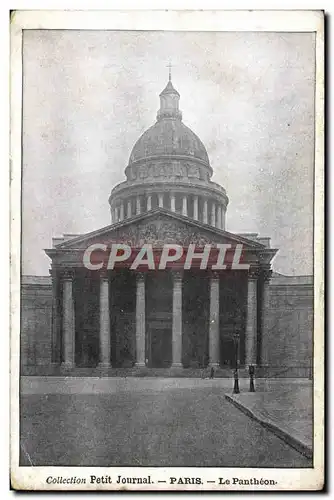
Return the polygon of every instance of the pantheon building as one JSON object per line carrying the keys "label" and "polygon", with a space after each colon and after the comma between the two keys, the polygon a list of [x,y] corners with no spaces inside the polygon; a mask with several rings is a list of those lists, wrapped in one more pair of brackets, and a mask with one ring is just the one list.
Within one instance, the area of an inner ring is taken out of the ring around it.
{"label": "pantheon building", "polygon": [[[141,135],[133,147],[125,171],[125,180],[112,188],[109,200],[111,225],[87,234],[75,235],[66,234],[61,238],[54,238],[52,248],[45,250],[50,259],[50,278],[22,277],[23,320],[21,357],[26,368],[39,366],[39,373],[53,372],[103,373],[112,375],[122,369],[135,373],[170,373],[176,375],[214,366],[217,374],[231,373],[237,356],[240,367],[256,366],[259,373],[269,369],[278,370],[287,367],[309,369],[312,325],[312,285],[310,277],[287,277],[272,272],[271,263],[278,249],[270,248],[270,238],[251,233],[237,234],[227,231],[226,216],[229,199],[224,187],[212,181],[213,170],[204,144],[184,122],[179,106],[180,97],[170,78],[160,96],[160,104],[155,123]],[[242,245],[244,262],[249,265],[247,269],[213,271],[196,267],[186,270],[177,267],[164,270],[137,271],[125,266],[119,269],[88,270],[83,264],[82,252],[93,244],[123,243],[137,249],[148,243],[158,250],[166,243],[181,245],[185,250],[193,243],[198,250],[207,245]],[[296,321],[303,325],[301,331],[296,335]],[[38,299],[42,305],[43,314],[37,312]],[[29,330],[28,314],[34,328]],[[34,296],[35,311],[29,301]],[[296,310],[300,312],[298,319],[293,315]],[[290,307],[286,306],[286,296],[290,301]],[[45,321],[43,329],[37,324]]]}

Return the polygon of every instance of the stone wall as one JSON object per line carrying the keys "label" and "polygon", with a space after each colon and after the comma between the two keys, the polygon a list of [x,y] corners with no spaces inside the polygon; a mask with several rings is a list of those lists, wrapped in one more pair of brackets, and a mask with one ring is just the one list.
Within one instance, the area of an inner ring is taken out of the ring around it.
{"label": "stone wall", "polygon": [[51,362],[51,341],[52,319],[52,291],[51,278],[43,276],[22,276],[21,297],[21,370],[25,373],[33,371],[36,366],[49,367]]}
{"label": "stone wall", "polygon": [[267,351],[269,369],[265,372],[270,376],[309,376],[312,364],[313,328],[313,276],[302,276],[288,277],[274,273],[270,285],[270,296],[269,309],[266,313],[267,333],[264,338],[264,347]]}
{"label": "stone wall", "polygon": [[[267,351],[268,366],[259,371],[260,375],[279,377],[309,376],[312,362],[313,303],[313,280],[311,276],[288,277],[274,273],[270,285],[270,302],[269,309],[266,313],[267,332],[263,340],[263,349]],[[51,279],[48,277],[22,276],[21,303],[21,368],[23,374],[35,373],[37,367],[40,374],[51,365],[52,296]],[[134,315],[131,307],[132,312],[131,321],[131,332],[134,336]],[[134,349],[134,344],[130,350]]]}

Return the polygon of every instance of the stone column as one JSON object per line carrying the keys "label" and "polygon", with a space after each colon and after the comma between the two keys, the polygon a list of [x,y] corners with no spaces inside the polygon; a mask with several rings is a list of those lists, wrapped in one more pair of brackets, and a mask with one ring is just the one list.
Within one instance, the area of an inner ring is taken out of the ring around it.
{"label": "stone column", "polygon": [[209,336],[209,366],[219,367],[220,353],[219,323],[219,273],[212,273],[210,280],[210,313]]}
{"label": "stone column", "polygon": [[127,218],[130,218],[132,215],[132,207],[131,200],[128,200],[127,205]]}
{"label": "stone column", "polygon": [[211,211],[211,225],[215,227],[216,223],[216,206],[214,202],[212,202]]}
{"label": "stone column", "polygon": [[118,209],[116,206],[114,209],[114,222],[117,223],[118,221]]}
{"label": "stone column", "polygon": [[217,212],[217,216],[216,227],[220,229],[222,228],[222,214],[221,207],[218,203]]}
{"label": "stone column", "polygon": [[147,211],[150,211],[152,207],[152,195],[148,195],[147,198]]}
{"label": "stone column", "polygon": [[69,271],[64,272],[62,277],[63,287],[63,362],[63,366],[70,368],[74,366],[75,362],[75,325],[73,293],[73,273]]}
{"label": "stone column", "polygon": [[114,212],[111,206],[110,209],[110,218],[111,226],[114,222]]}
{"label": "stone column", "polygon": [[203,223],[208,223],[208,204],[207,199],[204,199],[203,204]]}
{"label": "stone column", "polygon": [[138,196],[137,195],[136,202],[136,215],[139,215],[141,211],[140,197]]}
{"label": "stone column", "polygon": [[170,197],[170,201],[171,211],[174,212],[176,211],[175,198],[175,194],[173,193],[171,193]]}
{"label": "stone column", "polygon": [[122,202],[120,206],[120,221],[124,220],[124,203]]}
{"label": "stone column", "polygon": [[137,273],[136,276],[136,361],[135,365],[139,367],[145,367],[145,333],[146,329],[145,312],[145,273]]}
{"label": "stone column", "polygon": [[263,278],[262,285],[262,293],[261,316],[261,366],[269,366],[270,341],[269,335],[270,331],[270,326],[269,322],[270,316],[270,279],[273,272],[269,269],[265,269],[262,274]]}
{"label": "stone column", "polygon": [[110,327],[109,304],[109,283],[108,276],[107,272],[105,273],[101,273],[100,280],[100,352],[99,367],[110,367]]}
{"label": "stone column", "polygon": [[257,290],[258,268],[250,268],[248,276],[248,284],[247,307],[246,334],[245,343],[246,357],[245,362],[246,366],[252,365],[256,365],[257,357]]}
{"label": "stone column", "polygon": [[194,196],[193,207],[193,216],[194,220],[198,220],[198,196]]}
{"label": "stone column", "polygon": [[172,332],[172,367],[182,367],[182,274],[179,272],[173,272],[173,309]]}
{"label": "stone column", "polygon": [[183,196],[182,205],[182,215],[186,216],[188,215],[187,206],[187,196],[185,195]]}
{"label": "stone column", "polygon": [[160,193],[158,195],[158,206],[162,208],[163,208],[163,195],[164,194]]}
{"label": "stone column", "polygon": [[60,333],[60,329],[61,325],[60,320],[60,299],[58,293],[58,282],[59,278],[56,269],[51,269],[49,272],[51,276],[52,280],[52,320],[51,343],[51,363],[56,364],[60,363],[61,350],[61,346],[60,341],[61,340]]}

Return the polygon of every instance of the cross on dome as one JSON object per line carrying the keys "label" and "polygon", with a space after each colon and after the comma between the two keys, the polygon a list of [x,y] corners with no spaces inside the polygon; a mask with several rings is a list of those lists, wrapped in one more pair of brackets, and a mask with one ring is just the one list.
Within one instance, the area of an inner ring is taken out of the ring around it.
{"label": "cross on dome", "polygon": [[172,65],[170,61],[169,64],[167,66],[169,69],[169,81],[171,81],[171,73]]}

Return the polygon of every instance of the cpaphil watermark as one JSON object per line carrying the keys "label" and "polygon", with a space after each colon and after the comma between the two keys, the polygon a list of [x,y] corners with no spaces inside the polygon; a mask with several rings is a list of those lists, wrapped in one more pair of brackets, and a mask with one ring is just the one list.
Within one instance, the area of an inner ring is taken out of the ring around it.
{"label": "cpaphil watermark", "polygon": [[109,245],[102,243],[94,243],[85,250],[83,256],[83,263],[86,268],[93,271],[96,270],[122,268],[126,267],[132,270],[162,270],[174,268],[188,270],[194,268],[202,270],[210,269],[215,270],[248,270],[250,265],[244,262],[245,258],[245,252],[242,244],[238,244],[234,246],[230,244],[217,244],[215,245],[207,244],[203,247],[199,247],[194,244],[189,244],[188,248],[177,244],[165,244],[159,248],[154,247],[148,243],[135,248],[123,243],[112,243]]}

